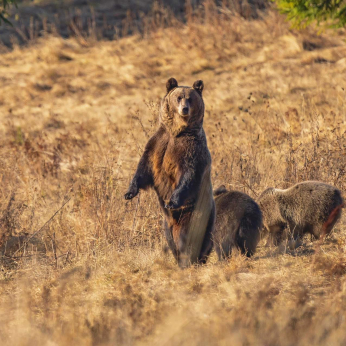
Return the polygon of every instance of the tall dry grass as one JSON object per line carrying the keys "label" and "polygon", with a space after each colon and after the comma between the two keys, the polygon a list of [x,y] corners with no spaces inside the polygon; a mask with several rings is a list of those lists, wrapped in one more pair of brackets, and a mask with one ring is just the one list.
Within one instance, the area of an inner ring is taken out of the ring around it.
{"label": "tall dry grass", "polygon": [[332,183],[345,192],[345,54],[344,31],[318,36],[311,31],[294,32],[276,12],[269,12],[262,21],[247,21],[223,8],[215,8],[210,1],[204,12],[190,17],[186,24],[176,20],[175,27],[161,28],[109,42],[51,37],[41,38],[30,48],[14,50],[0,56],[1,93],[0,98],[0,175],[1,179],[0,218],[1,230],[0,257],[0,338],[3,345],[72,345],[156,344],[309,345],[341,345],[345,343],[346,254],[345,217],[336,227],[331,237],[320,248],[305,238],[303,246],[294,251],[285,248],[267,249],[261,243],[255,256],[250,260],[236,254],[230,261],[218,263],[214,254],[207,265],[180,270],[166,248],[162,232],[162,216],[154,192],[144,192],[131,202],[124,202],[123,196],[147,140],[157,127],[159,101],[163,94],[165,81],[173,75],[181,84],[191,85],[197,79],[204,79],[206,112],[204,125],[213,159],[213,183],[215,187],[221,183],[255,197],[268,186],[284,188],[299,181],[313,179]]}

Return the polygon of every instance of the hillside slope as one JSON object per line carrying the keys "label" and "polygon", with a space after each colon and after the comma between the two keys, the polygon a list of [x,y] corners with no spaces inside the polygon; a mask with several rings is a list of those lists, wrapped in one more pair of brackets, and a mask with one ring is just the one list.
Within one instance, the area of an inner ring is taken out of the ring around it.
{"label": "hillside slope", "polygon": [[0,335],[3,345],[68,345],[161,344],[304,345],[341,345],[345,343],[346,261],[346,220],[344,215],[331,237],[321,246],[307,237],[302,247],[295,250],[284,248],[265,248],[261,242],[255,257],[249,260],[237,255],[228,262],[217,263],[215,255],[206,266],[180,270],[165,249],[165,241],[161,236],[162,218],[154,192],[144,192],[131,202],[124,202],[123,196],[147,140],[158,126],[158,108],[168,77],[175,77],[180,84],[191,85],[198,79],[204,79],[206,112],[204,125],[213,161],[212,183],[215,187],[221,184],[248,193],[254,198],[269,186],[285,188],[301,180],[321,180],[333,184],[346,191],[345,169],[346,133],[345,117],[346,57],[345,31],[326,33],[318,36],[311,31],[297,32],[290,30],[283,18],[270,11],[263,21],[248,21],[227,12],[222,14],[211,9],[203,19],[192,19],[186,25],[177,21],[175,28],[157,29],[144,37],[136,35],[113,41],[101,42],[79,37],[67,40],[51,36],[38,39],[35,44],[0,55],[0,135],[0,221],[1,227],[0,250]]}

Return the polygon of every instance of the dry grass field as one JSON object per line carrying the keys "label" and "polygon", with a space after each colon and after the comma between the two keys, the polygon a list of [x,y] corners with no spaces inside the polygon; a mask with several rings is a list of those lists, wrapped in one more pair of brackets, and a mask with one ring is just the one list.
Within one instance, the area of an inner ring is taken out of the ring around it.
{"label": "dry grass field", "polygon": [[144,35],[137,34],[111,41],[79,36],[65,40],[56,35],[45,35],[23,48],[16,47],[0,56],[0,179],[0,345],[242,345],[346,345],[346,215],[336,226],[333,233],[321,246],[307,237],[299,249],[265,248],[263,239],[254,258],[248,259],[236,254],[230,261],[218,262],[214,253],[207,264],[182,270],[176,265],[161,233],[162,216],[154,191],[143,192],[131,202],[126,202],[123,197],[146,142],[158,127],[158,108],[168,77],[175,77],[180,84],[191,85],[197,79],[204,79],[206,111],[204,125],[213,161],[212,179],[214,188],[223,183],[229,188],[243,191],[255,198],[268,186],[284,188],[302,180],[319,180],[333,184],[346,192],[346,54],[345,31],[325,32],[319,36],[312,30],[296,32],[274,11],[269,11],[262,20],[247,21],[224,8],[218,10],[209,2],[203,13],[188,15],[186,24],[174,19],[165,29],[158,25]]}

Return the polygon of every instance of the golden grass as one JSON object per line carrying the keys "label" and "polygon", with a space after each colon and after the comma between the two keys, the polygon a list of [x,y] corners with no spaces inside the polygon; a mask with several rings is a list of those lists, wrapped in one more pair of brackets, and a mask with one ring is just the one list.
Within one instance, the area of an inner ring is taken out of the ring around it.
{"label": "golden grass", "polygon": [[[268,186],[283,188],[302,180],[314,179],[332,183],[345,192],[345,131],[345,35],[343,31],[318,36],[311,32],[294,32],[276,12],[271,12],[261,21],[246,21],[227,12],[217,13],[211,8],[202,19],[191,18],[185,26],[177,22],[175,28],[158,29],[143,37],[133,36],[110,42],[67,40],[55,37],[42,38],[32,47],[16,50],[0,56],[0,111],[3,119],[0,126],[1,228],[0,251],[0,337],[2,345],[112,345],[116,344],[199,345],[343,345],[346,340],[346,291],[345,216],[321,248],[306,238],[303,246],[294,251],[283,248],[267,249],[261,243],[254,258],[248,259],[236,254],[230,261],[218,263],[214,254],[207,265],[180,270],[165,248],[165,241],[161,233],[162,217],[154,192],[143,192],[131,202],[125,202],[123,196],[148,138],[157,128],[158,106],[167,78],[174,76],[180,84],[191,85],[197,79],[204,79],[206,111],[204,124],[213,161],[213,183],[216,188],[221,183],[255,197]],[[40,229],[65,202],[68,202],[45,227]]]}

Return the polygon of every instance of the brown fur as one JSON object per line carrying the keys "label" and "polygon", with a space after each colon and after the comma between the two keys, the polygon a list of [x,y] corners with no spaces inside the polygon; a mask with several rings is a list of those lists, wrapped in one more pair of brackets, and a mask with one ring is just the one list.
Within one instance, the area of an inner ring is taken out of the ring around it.
{"label": "brown fur", "polygon": [[337,221],[340,218],[342,209],[344,206],[344,204],[340,204],[342,205],[338,205],[330,214],[327,220],[322,226],[321,237],[322,239],[330,233],[333,227],[333,226]]}
{"label": "brown fur", "polygon": [[216,210],[216,217],[215,228],[213,232],[213,238],[214,246],[220,260],[230,257],[234,248],[241,250],[241,253],[249,257],[255,253],[257,245],[260,239],[260,231],[262,227],[262,214],[260,209],[256,202],[251,197],[244,193],[237,191],[228,191],[223,185],[214,191]]}
{"label": "brown fur", "polygon": [[344,204],[340,191],[333,186],[321,182],[311,181],[307,181],[295,185],[285,190],[269,188],[264,191],[259,198],[259,204],[263,214],[265,227],[269,232],[268,245],[272,243],[277,246],[283,238],[287,238],[289,235],[295,239],[300,238],[306,233],[312,234],[316,239],[323,238],[329,234],[341,215],[341,210]]}
{"label": "brown fur", "polygon": [[172,78],[166,83],[167,93],[161,102],[160,121],[160,126],[158,130],[146,145],[145,151],[140,161],[135,175],[125,196],[126,199],[131,199],[142,189],[153,187],[158,195],[159,201],[165,216],[165,232],[168,243],[180,266],[184,266],[197,262],[205,262],[211,250],[211,232],[214,224],[215,210],[210,177],[211,167],[211,159],[203,129],[204,103],[202,97],[203,81],[196,81],[193,87],[179,87],[177,81]]}

